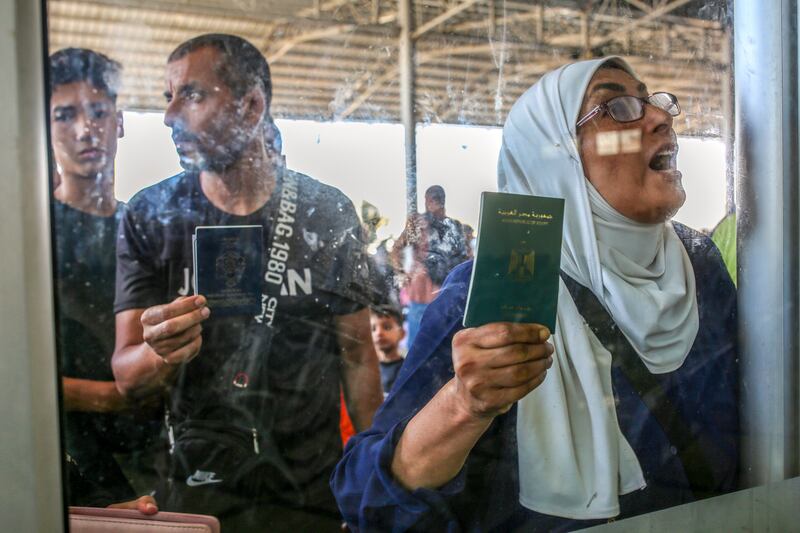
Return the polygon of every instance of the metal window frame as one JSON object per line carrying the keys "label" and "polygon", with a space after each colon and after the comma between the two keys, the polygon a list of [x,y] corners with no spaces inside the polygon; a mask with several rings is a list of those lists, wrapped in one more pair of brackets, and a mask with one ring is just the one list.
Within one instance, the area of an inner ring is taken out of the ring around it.
{"label": "metal window frame", "polygon": [[[800,87],[798,83],[798,6],[796,0],[761,2],[735,0],[734,32],[736,139],[734,148],[739,206],[739,279],[748,281],[740,285],[741,358],[743,367],[742,412],[745,423],[744,472],[749,485],[775,482],[798,474],[800,411],[800,365],[798,361],[800,240],[798,166],[798,135]],[[0,405],[4,439],[0,439],[0,516],[4,516],[4,527],[12,531],[63,531],[62,497],[52,299],[51,245],[45,128],[43,4],[24,0],[7,0],[0,4],[0,40],[0,65],[7,67],[0,93],[9,115],[0,134],[0,157],[4,178],[0,183],[0,245],[3,249],[0,282],[4,312],[0,327],[4,355],[0,359]]]}
{"label": "metal window frame", "polygon": [[735,125],[735,167],[736,179],[740,340],[743,477],[745,486],[763,485],[798,475],[798,413],[798,408],[800,312],[798,308],[800,252],[798,162],[798,95],[798,0],[774,0],[767,2],[734,0]]}
{"label": "metal window frame", "polygon": [[3,308],[0,330],[2,353],[0,360],[0,420],[3,426],[0,441],[0,511],[4,531],[57,532],[64,530],[63,498],[59,436],[58,386],[54,343],[50,220],[44,86],[44,39],[42,2],[26,0],[5,0],[0,5],[0,63],[4,71],[0,83],[0,98],[6,112],[0,132],[0,164],[3,178],[0,182],[0,299]]}

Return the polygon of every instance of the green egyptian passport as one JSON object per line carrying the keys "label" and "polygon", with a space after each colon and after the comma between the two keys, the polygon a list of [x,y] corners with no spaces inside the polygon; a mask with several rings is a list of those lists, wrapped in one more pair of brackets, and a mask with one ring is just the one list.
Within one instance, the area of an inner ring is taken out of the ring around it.
{"label": "green egyptian passport", "polygon": [[482,192],[476,251],[463,323],[465,327],[474,327],[493,322],[539,323],[554,331],[555,327],[559,281],[564,203],[564,199],[504,193]]}

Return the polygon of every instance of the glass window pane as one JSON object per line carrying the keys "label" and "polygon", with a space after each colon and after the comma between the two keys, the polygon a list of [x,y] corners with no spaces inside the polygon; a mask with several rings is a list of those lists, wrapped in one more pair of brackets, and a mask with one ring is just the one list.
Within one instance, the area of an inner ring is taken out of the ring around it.
{"label": "glass window pane", "polygon": [[748,420],[739,409],[749,385],[743,373],[737,288],[759,280],[736,276],[736,233],[751,230],[747,199],[735,198],[735,113],[732,53],[733,10],[727,1],[612,0],[537,2],[501,0],[336,0],[204,2],[102,0],[48,0],[50,111],[58,328],[70,505],[115,504],[217,516],[225,530],[338,530],[344,521],[355,529],[574,529],[722,495],[748,486],[741,457]]}

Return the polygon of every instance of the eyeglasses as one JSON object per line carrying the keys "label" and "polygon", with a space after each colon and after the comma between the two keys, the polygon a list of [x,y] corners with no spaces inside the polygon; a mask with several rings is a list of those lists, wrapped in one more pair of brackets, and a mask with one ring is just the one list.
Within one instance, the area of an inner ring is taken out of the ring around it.
{"label": "eyeglasses", "polygon": [[622,123],[632,122],[641,119],[644,115],[644,104],[650,104],[666,112],[673,117],[678,116],[681,110],[675,95],[665,92],[656,92],[644,98],[628,95],[615,97],[593,108],[576,123],[578,128],[599,114],[605,111],[616,121]]}

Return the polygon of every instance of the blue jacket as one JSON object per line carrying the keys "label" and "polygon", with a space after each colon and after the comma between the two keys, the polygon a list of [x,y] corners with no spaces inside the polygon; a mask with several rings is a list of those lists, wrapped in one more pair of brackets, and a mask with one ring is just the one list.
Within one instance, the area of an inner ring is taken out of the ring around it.
{"label": "blue jacket", "polygon": [[[394,450],[406,424],[454,374],[451,356],[451,340],[461,326],[472,265],[465,263],[452,270],[438,298],[428,307],[418,336],[385,403],[376,414],[372,428],[352,438],[331,478],[331,485],[346,522],[356,531],[508,531],[522,528],[526,531],[563,531],[593,525],[600,521],[579,521],[543,515],[520,506],[519,501],[516,431],[516,407],[496,418],[473,449],[459,475],[439,489],[407,491],[393,479],[390,468]],[[738,366],[736,350],[736,293],[719,253],[709,238],[676,223],[676,230],[688,252],[695,272],[701,328],[683,366],[672,373],[655,376],[704,456],[713,476],[713,488],[703,496],[725,493],[737,489],[739,445],[738,388]],[[620,428],[638,456],[648,487],[621,497],[619,519],[693,501],[699,496],[690,485],[676,448],[621,370],[613,368],[612,377]]]}

